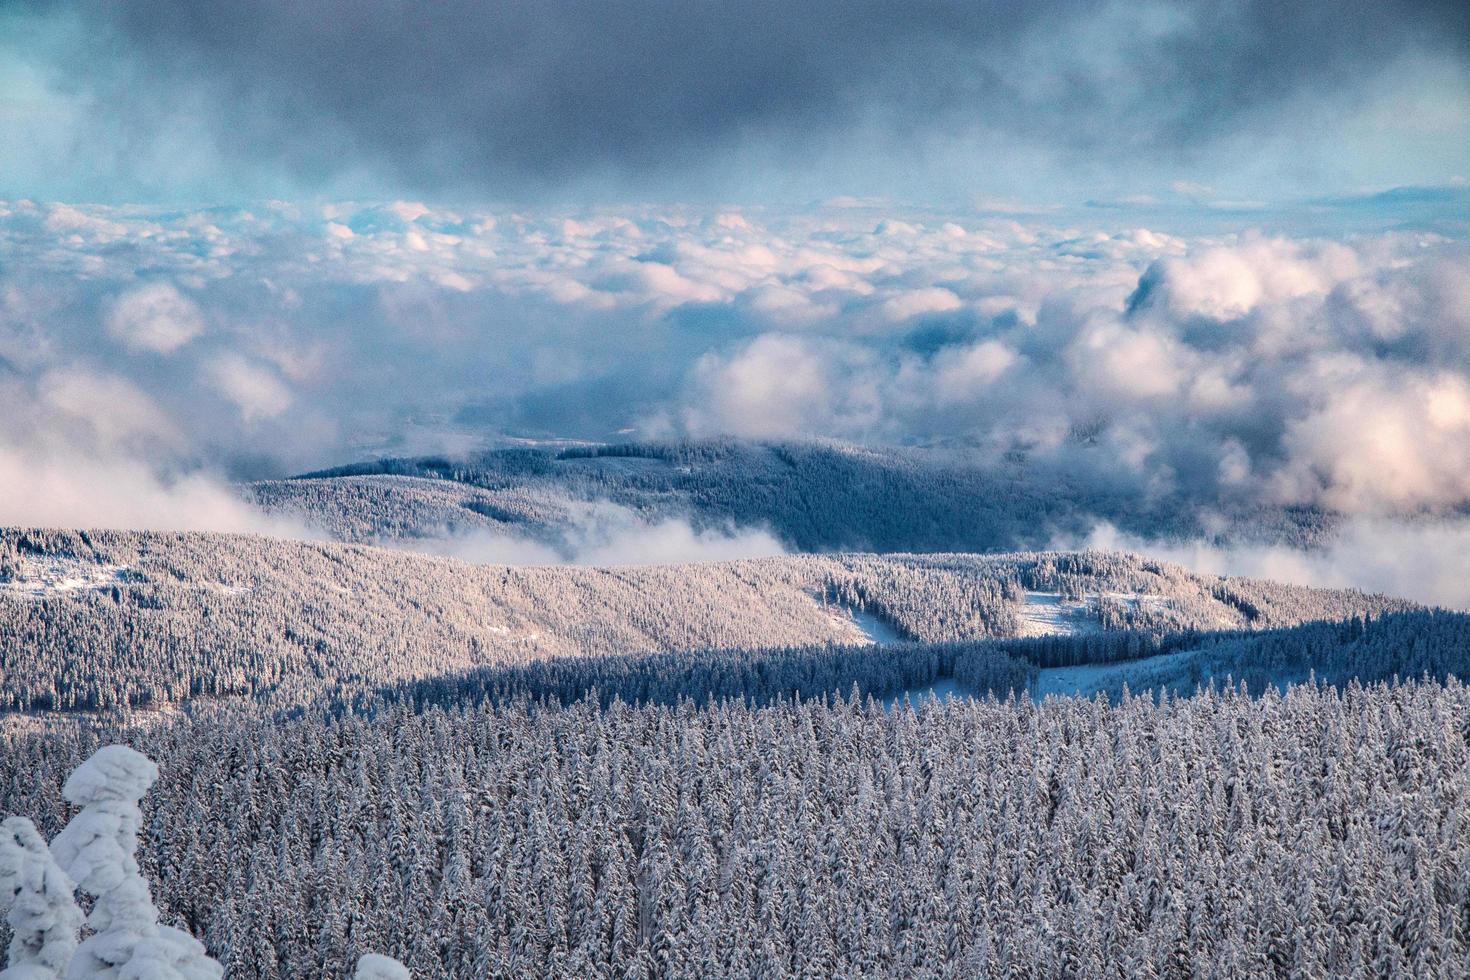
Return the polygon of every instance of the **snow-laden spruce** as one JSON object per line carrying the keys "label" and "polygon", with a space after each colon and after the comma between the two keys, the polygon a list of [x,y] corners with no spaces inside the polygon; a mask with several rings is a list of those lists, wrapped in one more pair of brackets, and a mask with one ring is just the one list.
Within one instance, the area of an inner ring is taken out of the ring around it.
{"label": "snow-laden spruce", "polygon": [[[142,753],[122,745],[108,745],[98,750],[69,776],[61,790],[66,801],[82,808],[49,846],[28,818],[12,817],[0,822],[0,908],[8,909],[7,922],[12,929],[8,968],[0,972],[0,980],[221,980],[224,970],[197,939],[182,930],[159,924],[159,914],[135,856],[143,820],[139,802],[160,776],[157,766]],[[411,980],[410,972],[393,958],[367,953],[359,962],[354,980]],[[77,944],[83,917],[73,895],[77,887],[94,898],[93,910],[84,921],[94,934]]]}
{"label": "snow-laden spruce", "polygon": [[62,790],[67,801],[82,808],[56,839],[51,847],[57,861],[82,890],[96,899],[86,924],[95,931],[78,947],[66,975],[74,980],[127,980],[134,977],[164,980],[218,980],[224,973],[219,964],[208,956],[202,944],[184,931],[160,925],[149,887],[134,856],[143,817],[138,802],[159,777],[156,765],[142,754],[126,746],[112,745],[100,749],[68,778]]}
{"label": "snow-laden spruce", "polygon": [[82,914],[74,899],[75,884],[55,861],[43,838],[28,818],[10,817],[0,823],[0,908],[8,909],[7,921],[13,931],[8,950],[9,968],[0,972],[0,980],[57,980],[62,977],[77,947]]}
{"label": "snow-laden spruce", "polygon": [[[0,797],[53,830],[55,791],[108,731],[187,778],[162,780],[147,797],[148,839],[161,842],[154,890],[167,921],[189,922],[236,980],[347,979],[366,950],[389,952],[422,977],[756,976],[961,977],[1470,977],[1470,687],[1449,681],[1268,689],[1257,699],[1227,688],[1179,699],[977,698],[888,713],[867,700],[777,700],[759,708],[740,698],[637,707],[589,700],[558,707],[520,697],[281,714],[230,710],[171,716],[131,730],[0,732]],[[1347,664],[1437,645],[1470,649],[1465,617],[1443,617],[1444,627],[1396,641],[1411,622],[1376,621]],[[1303,638],[1309,646],[1331,639],[1325,628]]]}

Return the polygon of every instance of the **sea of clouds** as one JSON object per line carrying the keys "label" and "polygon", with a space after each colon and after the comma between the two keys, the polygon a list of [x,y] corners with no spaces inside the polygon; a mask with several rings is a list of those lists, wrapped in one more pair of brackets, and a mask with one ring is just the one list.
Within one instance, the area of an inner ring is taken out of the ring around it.
{"label": "sea of clouds", "polygon": [[1138,227],[1079,227],[1060,214],[932,213],[851,200],[795,210],[650,207],[586,212],[450,211],[413,203],[262,206],[190,210],[11,202],[0,204],[0,502],[3,521],[247,527],[203,472],[234,478],[288,473],[377,454],[465,450],[499,433],[607,438],[730,435],[961,444],[981,453],[1056,460],[1148,495],[1170,494],[1208,509],[1224,501],[1315,506],[1371,518],[1453,512],[1470,498],[1470,248],[1443,231],[1395,230],[1323,238],[1253,232],[1180,236]]}

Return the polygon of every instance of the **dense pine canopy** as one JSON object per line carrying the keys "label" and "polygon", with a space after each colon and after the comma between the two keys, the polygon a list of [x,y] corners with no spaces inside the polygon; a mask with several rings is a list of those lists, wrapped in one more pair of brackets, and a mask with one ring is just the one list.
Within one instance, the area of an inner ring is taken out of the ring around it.
{"label": "dense pine canopy", "polygon": [[[144,800],[139,859],[165,923],[197,936],[232,978],[347,976],[364,953],[392,954],[421,976],[1463,976],[1470,963],[1470,692],[1470,617],[1363,594],[1198,575],[1133,556],[1105,554],[802,556],[707,565],[607,569],[479,567],[374,548],[232,536],[17,531],[0,534],[5,714],[0,716],[0,800],[52,838],[73,814],[60,795],[65,776],[102,744],[123,742],[157,761],[162,778]],[[1042,697],[1060,675],[1081,670],[1097,696]],[[852,613],[880,621],[898,640],[870,643]],[[1038,636],[1035,599],[1070,611]]]}
{"label": "dense pine canopy", "polygon": [[148,798],[144,862],[166,917],[199,935],[232,977],[345,976],[358,954],[376,949],[399,957],[420,976],[1201,976],[1464,976],[1470,937],[1470,692],[1457,681],[1342,689],[1301,686],[1255,699],[1230,691],[1182,699],[966,701],[887,713],[871,701],[626,705],[464,704],[266,719],[229,713],[98,732],[78,729],[7,736],[0,754],[0,796],[53,832],[64,811],[57,793],[65,773],[104,739],[120,738],[158,759],[164,777]]}

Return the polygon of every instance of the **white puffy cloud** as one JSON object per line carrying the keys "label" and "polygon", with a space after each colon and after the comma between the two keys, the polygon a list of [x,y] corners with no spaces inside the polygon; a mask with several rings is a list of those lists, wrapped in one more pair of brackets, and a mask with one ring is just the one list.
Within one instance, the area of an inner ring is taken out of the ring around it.
{"label": "white puffy cloud", "polygon": [[1177,396],[1189,374],[1191,354],[1167,334],[1149,329],[1140,329],[1108,319],[1083,326],[1067,352],[1073,380],[1081,387],[1114,396],[1124,403]]}
{"label": "white puffy cloud", "polygon": [[862,349],[801,336],[768,334],[756,338],[731,357],[706,356],[695,366],[695,380],[700,393],[687,411],[691,428],[754,438],[798,437],[815,432],[835,430],[850,432],[871,430],[882,421],[882,403],[873,359]]}
{"label": "white puffy cloud", "polygon": [[1387,518],[1359,517],[1346,522],[1323,547],[1303,549],[1277,545],[1241,544],[1226,546],[1204,541],[1164,541],[1122,533],[1110,526],[1100,526],[1084,539],[1054,542],[1060,548],[1084,547],[1131,551],[1174,562],[1205,574],[1239,575],[1318,587],[1350,587],[1412,599],[1426,604],[1470,611],[1470,520],[1449,518],[1427,521],[1406,521]]}
{"label": "white puffy cloud", "polygon": [[1389,370],[1377,365],[1352,364],[1338,370],[1323,370],[1322,393],[1313,392],[1316,407],[1287,422],[1282,444],[1289,462],[1277,474],[1276,488],[1286,500],[1318,500],[1335,509],[1353,513],[1364,511],[1411,511],[1470,499],[1470,381],[1458,374],[1441,371]]}
{"label": "white puffy cloud", "polygon": [[178,447],[182,438],[173,423],[150,396],[125,378],[78,368],[49,371],[38,380],[33,404],[45,413],[54,427],[83,437],[78,440],[98,451],[152,444],[167,447]]}
{"label": "white puffy cloud", "polygon": [[132,350],[169,354],[193,340],[204,331],[203,317],[196,304],[184,296],[170,283],[156,282],[133,289],[119,296],[107,312],[105,324],[108,333],[126,347]]}
{"label": "white puffy cloud", "polygon": [[151,397],[123,378],[80,368],[52,370],[32,383],[0,379],[0,525],[252,532],[297,537],[314,534],[299,522],[266,515],[245,503],[222,475],[176,463],[190,449],[183,433]]}
{"label": "white puffy cloud", "polygon": [[986,340],[970,346],[945,348],[936,359],[933,382],[935,395],[942,404],[968,401],[980,396],[994,382],[1017,362],[1018,356],[1014,350],[997,340]]}
{"label": "white puffy cloud", "polygon": [[292,394],[276,373],[264,366],[254,363],[237,354],[225,354],[209,364],[208,373],[220,392],[238,408],[242,419],[248,423],[277,416],[288,409],[292,402]]}
{"label": "white puffy cloud", "polygon": [[297,521],[269,516],[243,502],[237,492],[223,479],[201,473],[172,477],[161,475],[149,464],[133,459],[110,457],[96,460],[77,453],[64,453],[0,446],[0,520],[0,525],[258,533],[284,537],[312,537],[315,533]]}
{"label": "white puffy cloud", "polygon": [[1358,254],[1343,244],[1328,242],[1301,242],[1285,239],[1250,236],[1243,242],[1206,248],[1191,254],[1161,260],[1144,280],[1151,299],[1160,300],[1175,317],[1201,316],[1219,321],[1244,317],[1265,303],[1278,304],[1305,297],[1322,297],[1337,284],[1354,279],[1360,269]]}
{"label": "white puffy cloud", "polygon": [[963,304],[959,297],[949,289],[938,287],[928,287],[899,293],[885,300],[882,305],[883,312],[886,318],[895,322],[899,322],[927,314],[948,313],[962,308]]}

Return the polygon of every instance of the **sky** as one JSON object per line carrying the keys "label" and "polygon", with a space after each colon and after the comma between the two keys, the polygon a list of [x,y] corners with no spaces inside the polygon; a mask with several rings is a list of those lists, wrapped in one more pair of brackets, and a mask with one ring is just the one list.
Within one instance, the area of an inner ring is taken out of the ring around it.
{"label": "sky", "polygon": [[1470,16],[1463,3],[1408,0],[1190,0],[1179,4],[1113,0],[839,0],[685,3],[666,0],[511,0],[252,2],[225,0],[6,0],[0,7],[0,116],[10,137],[0,143],[0,195],[97,203],[201,204],[266,199],[423,199],[458,206],[496,202],[595,205],[636,202],[796,205],[847,195],[952,207],[1004,201],[1050,206],[1180,196],[1207,202],[1266,203],[1443,184],[1470,171]]}
{"label": "sky", "polygon": [[961,446],[977,454],[1047,457],[1098,480],[1216,508],[1226,502],[1325,507],[1368,522],[1465,511],[1470,482],[1470,6],[1400,0],[1117,2],[1105,0],[850,0],[401,2],[0,0],[0,473],[7,477],[0,518],[247,526],[221,481],[289,474],[388,453],[460,452],[510,437],[598,439],[734,436]]}

